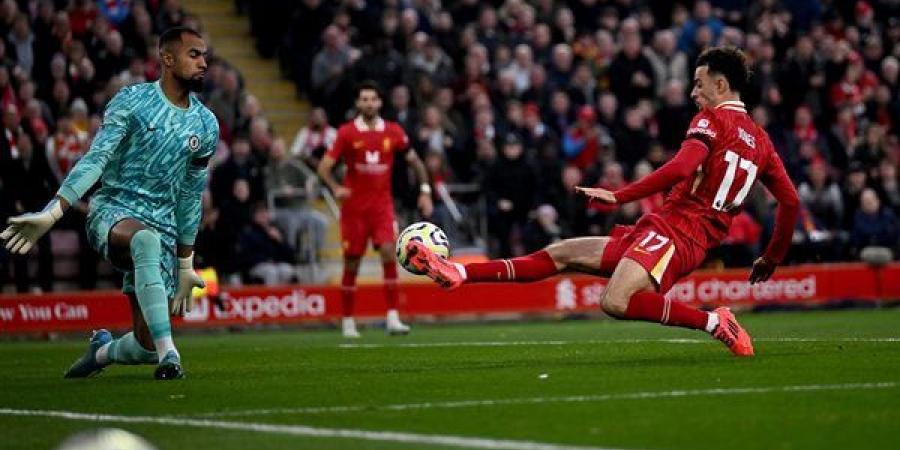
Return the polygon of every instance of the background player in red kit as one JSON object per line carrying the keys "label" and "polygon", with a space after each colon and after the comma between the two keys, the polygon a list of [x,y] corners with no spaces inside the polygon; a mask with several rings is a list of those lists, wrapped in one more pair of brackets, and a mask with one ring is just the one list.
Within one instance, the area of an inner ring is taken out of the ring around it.
{"label": "background player in red kit", "polygon": [[783,257],[790,243],[798,206],[798,196],[767,134],[748,115],[739,95],[749,79],[744,53],[732,48],[711,48],[699,55],[691,97],[701,109],[691,123],[680,150],[671,161],[643,179],[615,192],[597,188],[578,188],[590,197],[609,204],[628,203],[667,189],[672,189],[660,210],[642,217],[634,226],[618,227],[607,237],[588,237],[565,240],[527,256],[465,265],[454,264],[435,255],[420,243],[412,242],[409,248],[412,263],[444,287],[454,288],[465,282],[492,281],[534,281],[565,271],[575,271],[611,277],[601,302],[604,312],[621,319],[640,320],[707,331],[727,345],[736,356],[752,356],[753,348],[750,337],[726,307],[707,313],[670,300],[662,296],[679,280],[702,264],[708,250],[720,244],[755,180],[759,179],[779,201],[773,238],[763,255],[755,261],[750,276],[751,283],[767,280]]}
{"label": "background player in red kit", "polygon": [[[357,87],[356,108],[359,115],[339,128],[335,142],[325,155],[318,168],[318,173],[337,198],[343,200],[340,219],[344,260],[342,283],[343,316],[342,331],[345,337],[359,338],[353,317],[357,272],[370,238],[380,254],[383,266],[385,296],[387,303],[386,327],[389,334],[407,334],[410,328],[400,321],[398,310],[397,271],[394,249],[397,229],[391,192],[392,170],[395,152],[406,152],[405,157],[421,183],[418,204],[421,213],[427,218],[432,212],[431,191],[424,165],[414,150],[409,147],[408,137],[398,124],[383,119],[379,116],[382,100],[376,83],[366,81]],[[343,160],[347,168],[343,186],[331,175],[337,160]]]}

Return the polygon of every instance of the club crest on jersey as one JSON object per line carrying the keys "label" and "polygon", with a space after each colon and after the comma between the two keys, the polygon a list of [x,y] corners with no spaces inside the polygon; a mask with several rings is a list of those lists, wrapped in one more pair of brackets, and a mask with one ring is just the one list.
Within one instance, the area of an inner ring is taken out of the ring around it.
{"label": "club crest on jersey", "polygon": [[391,139],[386,137],[383,141],[383,151],[387,152],[390,150],[391,146]]}
{"label": "club crest on jersey", "polygon": [[188,146],[190,151],[192,152],[196,152],[200,147],[200,140],[198,136],[196,135],[191,135],[188,140]]}

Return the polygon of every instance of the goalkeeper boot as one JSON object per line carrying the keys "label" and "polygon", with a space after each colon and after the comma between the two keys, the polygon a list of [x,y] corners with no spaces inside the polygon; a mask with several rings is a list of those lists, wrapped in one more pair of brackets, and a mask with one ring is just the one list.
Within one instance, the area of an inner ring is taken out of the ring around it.
{"label": "goalkeeper boot", "polygon": [[420,242],[411,240],[407,245],[407,252],[410,264],[417,270],[431,278],[441,286],[446,289],[450,290],[455,289],[462,285],[464,280],[460,270],[455,264],[431,251],[427,246]]}
{"label": "goalkeeper boot", "polygon": [[748,357],[754,355],[754,351],[750,335],[742,328],[729,308],[725,307],[718,307],[713,312],[718,315],[719,322],[712,334],[717,339],[723,342],[731,351],[736,356]]}
{"label": "goalkeeper boot", "polygon": [[110,332],[104,329],[100,329],[93,332],[89,342],[89,348],[64,374],[64,378],[80,378],[89,377],[100,373],[107,364],[101,364],[97,362],[96,357],[97,351],[106,344],[112,342],[113,338]]}
{"label": "goalkeeper boot", "polygon": [[157,380],[164,380],[179,379],[184,377],[184,372],[180,364],[180,358],[177,352],[170,349],[159,363],[155,371],[154,375]]}

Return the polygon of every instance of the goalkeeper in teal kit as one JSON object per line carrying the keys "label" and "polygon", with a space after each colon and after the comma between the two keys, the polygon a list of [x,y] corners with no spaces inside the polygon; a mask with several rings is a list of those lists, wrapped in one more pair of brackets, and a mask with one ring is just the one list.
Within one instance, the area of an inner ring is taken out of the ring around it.
{"label": "goalkeeper in teal kit", "polygon": [[194,242],[201,216],[201,196],[206,184],[208,162],[217,145],[219,129],[215,117],[192,93],[201,89],[206,70],[206,46],[199,34],[187,28],[177,27],[163,33],[160,39],[160,57],[163,68],[161,80],[126,87],[119,91],[106,107],[102,127],[88,151],[66,178],[56,196],[43,211],[10,218],[8,227],[0,236],[12,253],[26,254],[39,238],[99,179],[103,183],[91,200],[87,225],[88,237],[93,247],[125,274],[124,290],[131,300],[134,330],[116,339],[106,330],[94,331],[87,353],[70,367],[64,376],[74,378],[92,376],[109,364],[156,364],[155,377],[160,380],[183,377],[180,357],[172,338],[169,314],[183,314],[192,307],[192,288],[203,284],[192,268]]}

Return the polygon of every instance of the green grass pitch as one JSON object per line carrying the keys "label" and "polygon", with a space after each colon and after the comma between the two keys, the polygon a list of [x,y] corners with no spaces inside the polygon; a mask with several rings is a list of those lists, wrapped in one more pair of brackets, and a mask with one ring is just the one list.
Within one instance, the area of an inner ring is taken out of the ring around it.
{"label": "green grass pitch", "polygon": [[188,378],[173,382],[152,381],[152,367],[111,367],[96,379],[62,380],[62,372],[85,348],[86,340],[54,342],[0,342],[0,449],[51,449],[67,435],[91,427],[119,427],[138,433],[163,449],[333,449],[508,448],[749,449],[897,448],[900,431],[900,308],[889,309],[747,314],[738,316],[756,340],[756,358],[739,360],[706,334],[645,324],[606,320],[554,322],[416,326],[409,337],[388,338],[378,329],[363,330],[363,339],[347,343],[334,331],[289,331],[177,336]]}

